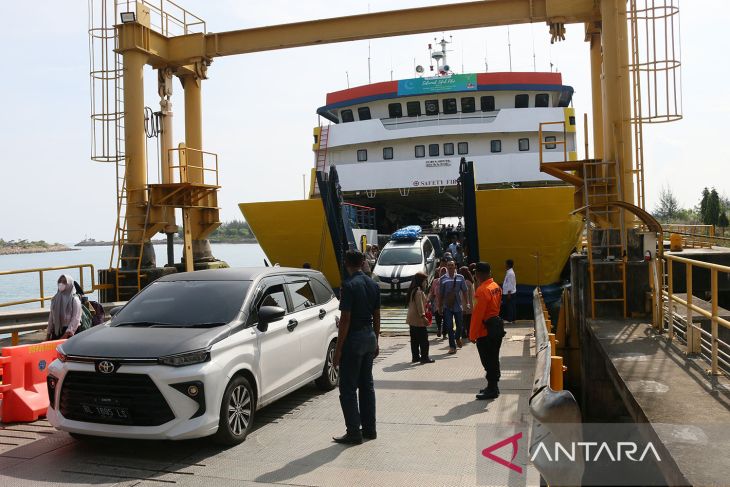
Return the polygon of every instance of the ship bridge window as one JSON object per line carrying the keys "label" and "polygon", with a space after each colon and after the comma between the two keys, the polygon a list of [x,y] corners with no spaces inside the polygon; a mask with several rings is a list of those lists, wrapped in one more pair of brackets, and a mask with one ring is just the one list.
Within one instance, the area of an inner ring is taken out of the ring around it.
{"label": "ship bridge window", "polygon": [[425,111],[426,115],[438,115],[439,113],[439,107],[438,100],[426,100],[425,103]]}
{"label": "ship bridge window", "polygon": [[389,117],[392,118],[399,118],[403,116],[402,107],[401,103],[390,103],[388,106]]}
{"label": "ship bridge window", "polygon": [[357,161],[359,162],[363,162],[367,161],[367,150],[365,149],[359,149],[361,150],[357,150]]}
{"label": "ship bridge window", "polygon": [[527,94],[519,94],[515,96],[515,108],[528,108],[529,106],[529,95]]}
{"label": "ship bridge window", "polygon": [[351,109],[346,109],[341,111],[341,119],[343,123],[353,122],[354,121],[354,117],[353,112]]}
{"label": "ship bridge window", "polygon": [[385,160],[389,160],[393,159],[394,154],[393,149],[393,147],[384,147],[383,150],[383,159]]}
{"label": "ship bridge window", "polygon": [[415,157],[417,158],[421,158],[425,157],[425,146],[423,145],[416,145],[415,148]]}
{"label": "ship bridge window", "polygon": [[[545,139],[546,145],[545,143],[545,148],[548,149],[556,149],[557,145],[555,142],[556,142],[556,136],[546,136]],[[552,142],[553,143],[548,143],[548,142]]]}
{"label": "ship bridge window", "polygon": [[429,144],[428,148],[429,152],[429,156],[432,157],[439,156],[440,150],[440,145],[438,144]]}
{"label": "ship bridge window", "polygon": [[463,155],[468,154],[468,142],[459,142],[457,147],[459,155]]}
{"label": "ship bridge window", "polygon": [[550,98],[548,94],[537,94],[535,97],[535,107],[549,107],[549,98]]}
{"label": "ship bridge window", "polygon": [[520,138],[518,141],[518,145],[519,151],[529,151],[529,138]]}
{"label": "ship bridge window", "polygon": [[414,117],[419,116],[422,114],[421,109],[421,105],[419,101],[411,101],[406,103],[408,117]]}
{"label": "ship bridge window", "polygon": [[371,115],[369,107],[359,107],[358,110],[358,115],[360,120],[367,120],[371,119]]}
{"label": "ship bridge window", "polygon": [[481,111],[486,112],[496,111],[495,110],[495,101],[494,96],[489,95],[491,96],[481,96],[480,100],[481,106]]}
{"label": "ship bridge window", "polygon": [[454,144],[452,143],[444,143],[444,146],[443,151],[444,155],[454,155]]}
{"label": "ship bridge window", "polygon": [[457,107],[457,103],[455,98],[449,98],[447,99],[443,99],[443,113],[446,114],[456,114],[458,110]]}
{"label": "ship bridge window", "polygon": [[473,97],[463,97],[465,98],[461,98],[461,109],[462,113],[471,113],[475,112],[475,98]]}
{"label": "ship bridge window", "polygon": [[490,144],[490,148],[492,153],[497,153],[501,152],[501,140],[491,140]]}

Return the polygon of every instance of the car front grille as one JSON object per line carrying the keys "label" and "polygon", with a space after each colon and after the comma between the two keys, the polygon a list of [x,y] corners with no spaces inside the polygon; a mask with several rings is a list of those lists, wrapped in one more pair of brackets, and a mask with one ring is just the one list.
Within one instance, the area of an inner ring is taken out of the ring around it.
{"label": "car front grille", "polygon": [[[59,409],[64,418],[78,421],[109,424],[120,424],[134,426],[157,426],[172,420],[175,416],[161,393],[150,377],[144,374],[103,374],[95,372],[70,371],[63,381],[60,398]],[[98,405],[118,413],[107,417],[96,414]]]}

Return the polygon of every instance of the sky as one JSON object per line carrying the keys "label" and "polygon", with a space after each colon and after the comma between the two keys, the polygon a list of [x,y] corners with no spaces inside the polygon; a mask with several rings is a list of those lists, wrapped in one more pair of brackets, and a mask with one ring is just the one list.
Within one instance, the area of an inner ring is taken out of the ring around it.
{"label": "sky", "polygon": [[[34,2],[10,2],[3,8],[5,24],[0,34],[4,67],[0,88],[0,239],[42,239],[70,243],[89,237],[109,241],[113,236],[116,211],[114,165],[91,161],[87,2],[42,0]],[[413,63],[428,65],[427,45],[443,33],[425,34],[242,55],[215,59],[203,84],[204,149],[218,154],[222,188],[219,194],[222,221],[240,219],[239,202],[297,199],[303,196],[302,175],[306,174],[307,188],[312,164],[312,128],[320,124],[315,109],[325,104],[326,93],[353,86],[368,84],[368,56],[372,82],[414,77]],[[729,131],[730,98],[724,92],[726,79],[730,79],[730,63],[720,40],[730,6],[726,0],[681,1],[680,5],[683,119],[675,123],[644,126],[647,209],[654,209],[661,187],[670,187],[684,207],[697,204],[703,186],[714,186],[722,194],[730,193],[727,171],[730,147],[725,141]],[[206,20],[208,31],[214,32],[393,9],[393,1],[273,0],[262,2],[223,0],[179,0],[179,4]],[[561,71],[564,83],[575,88],[574,105],[580,125],[585,112],[591,117],[589,50],[580,24],[567,25],[566,41],[550,45],[547,25],[534,24],[509,27],[512,71]],[[446,32],[454,37],[448,64],[457,72],[509,71],[507,27]],[[183,88],[175,82],[173,100],[175,143],[183,140]],[[155,72],[146,69],[146,106],[159,110]],[[399,0],[398,9],[459,2],[444,0]],[[156,174],[154,157],[150,162],[150,174]]]}

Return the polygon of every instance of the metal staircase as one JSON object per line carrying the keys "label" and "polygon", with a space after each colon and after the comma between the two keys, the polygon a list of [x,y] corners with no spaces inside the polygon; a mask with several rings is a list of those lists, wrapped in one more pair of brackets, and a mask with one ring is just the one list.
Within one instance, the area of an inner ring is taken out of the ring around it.
{"label": "metal staircase", "polygon": [[[591,159],[568,162],[564,127],[565,121],[541,123],[539,128],[540,150],[540,170],[546,173],[571,184],[576,188],[576,207],[585,214],[592,316],[621,313],[626,316],[626,238],[623,220],[623,210],[613,203],[620,202],[620,183],[616,162]],[[563,147],[564,160],[555,162],[545,162],[542,149],[548,144]],[[543,132],[545,126],[563,125],[563,140],[544,142]]]}
{"label": "metal staircase", "polygon": [[328,142],[330,128],[331,124],[320,127],[320,134],[318,148],[317,153],[316,170],[318,171],[327,172],[328,170],[326,162],[327,158]]}
{"label": "metal staircase", "polygon": [[592,317],[597,317],[597,311],[615,311],[619,308],[622,315],[626,317],[626,241],[623,220],[622,210],[607,203],[619,201],[617,166],[615,162],[607,161],[588,160],[583,162],[585,209],[587,233],[589,272]]}

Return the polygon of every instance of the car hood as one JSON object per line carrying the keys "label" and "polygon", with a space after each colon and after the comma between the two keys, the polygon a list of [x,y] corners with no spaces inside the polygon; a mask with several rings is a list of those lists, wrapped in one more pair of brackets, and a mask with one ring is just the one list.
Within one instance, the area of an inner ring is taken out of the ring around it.
{"label": "car hood", "polygon": [[414,264],[410,265],[376,265],[376,266],[373,272],[382,280],[389,280],[393,278],[403,279],[404,278],[411,278],[418,272],[423,272],[424,268],[423,264]]}
{"label": "car hood", "polygon": [[229,335],[231,331],[231,325],[225,325],[213,328],[153,328],[131,327],[111,327],[107,324],[103,324],[85,331],[68,339],[63,345],[63,352],[67,355],[107,358],[130,358],[155,359],[159,357],[207,348]]}

